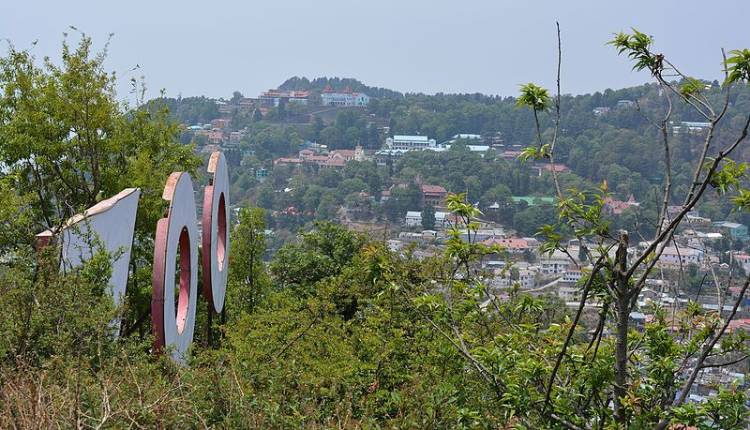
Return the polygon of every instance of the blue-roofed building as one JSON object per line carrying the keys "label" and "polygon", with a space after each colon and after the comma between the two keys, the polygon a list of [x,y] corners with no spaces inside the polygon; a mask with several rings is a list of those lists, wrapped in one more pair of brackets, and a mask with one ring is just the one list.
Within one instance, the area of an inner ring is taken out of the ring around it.
{"label": "blue-roofed building", "polygon": [[719,229],[728,234],[731,239],[736,240],[742,240],[744,241],[749,239],[748,232],[748,228],[746,225],[738,223],[726,221],[719,221],[713,223],[714,227]]}

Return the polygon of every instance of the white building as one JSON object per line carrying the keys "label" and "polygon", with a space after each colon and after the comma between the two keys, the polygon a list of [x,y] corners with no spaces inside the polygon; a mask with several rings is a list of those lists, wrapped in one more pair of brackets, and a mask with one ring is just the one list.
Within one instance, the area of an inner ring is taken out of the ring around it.
{"label": "white building", "polygon": [[435,227],[438,228],[445,228],[449,226],[450,222],[449,217],[448,219],[449,214],[448,212],[436,211],[435,214]]}
{"label": "white building", "polygon": [[438,152],[445,151],[449,149],[445,144],[437,144],[436,139],[430,139],[426,136],[396,135],[387,138],[384,147],[375,153],[375,158],[378,165],[386,165],[389,160],[396,160],[408,152],[413,151],[428,150]]}
{"label": "white building", "polygon": [[686,121],[682,121],[677,125],[673,125],[673,133],[678,134],[685,131],[691,134],[699,134],[711,127],[711,122],[700,122]]}
{"label": "white building", "polygon": [[482,140],[482,135],[478,134],[458,133],[460,134],[453,135],[450,140],[449,140],[445,143],[450,144],[454,143],[459,140],[464,140],[471,141],[469,140],[479,141],[480,144]]}
{"label": "white building", "polygon": [[580,299],[581,288],[577,284],[565,282],[558,282],[557,294],[560,299],[566,302],[572,302],[579,301]]}
{"label": "white building", "polygon": [[524,268],[518,268],[518,279],[514,280],[512,279],[512,271],[499,269],[494,270],[495,277],[490,281],[490,286],[497,288],[507,288],[513,285],[517,282],[522,289],[530,289],[536,287],[536,273],[532,270]]}
{"label": "white building", "polygon": [[400,151],[428,150],[439,148],[434,139],[430,139],[426,136],[395,135],[386,139],[385,148],[383,149]]}
{"label": "white building", "polygon": [[703,251],[698,249],[683,247],[685,248],[678,248],[673,246],[671,247],[666,247],[663,252],[659,260],[659,264],[665,266],[676,266],[692,264],[702,265],[705,255]]}
{"label": "white building", "polygon": [[451,139],[438,146],[444,147],[449,150],[453,144],[461,140],[466,142],[466,148],[472,152],[476,152],[482,155],[487,152],[491,146],[483,144],[483,137],[479,134],[472,134],[460,133],[462,134],[457,134],[451,137]]}
{"label": "white building", "polygon": [[276,89],[270,89],[262,93],[257,97],[257,102],[262,106],[268,107],[272,106],[277,107],[283,102],[294,104],[304,105],[308,104],[309,91],[287,91]]}
{"label": "white building", "polygon": [[750,255],[741,252],[731,253],[731,259],[741,265],[741,266],[746,273],[750,274]]}
{"label": "white building", "polygon": [[552,256],[545,256],[540,259],[540,266],[542,274],[551,275],[556,275],[565,273],[571,263],[570,259],[565,257],[559,257],[554,255]]}
{"label": "white building", "polygon": [[405,226],[410,227],[421,226],[422,216],[421,217],[421,212],[417,211],[408,211],[406,215],[405,222]]}
{"label": "white building", "polygon": [[324,106],[352,106],[363,107],[369,105],[369,96],[363,93],[355,92],[348,88],[340,92],[339,91],[335,91],[328,85],[321,94],[321,104]]}
{"label": "white building", "polygon": [[[405,219],[405,225],[408,227],[421,227],[422,223],[422,219],[421,212],[417,211],[407,211]],[[435,228],[439,228],[441,229],[446,227],[447,223],[449,223],[448,212],[436,211],[435,214]]]}
{"label": "white building", "polygon": [[562,279],[564,282],[577,283],[581,279],[583,275],[581,270],[575,266],[569,266],[563,275]]}

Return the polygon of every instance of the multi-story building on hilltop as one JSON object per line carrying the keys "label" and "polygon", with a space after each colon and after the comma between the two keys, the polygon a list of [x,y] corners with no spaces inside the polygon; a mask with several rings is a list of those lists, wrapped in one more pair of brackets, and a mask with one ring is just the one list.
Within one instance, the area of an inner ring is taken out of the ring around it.
{"label": "multi-story building on hilltop", "polygon": [[262,93],[258,98],[259,105],[264,107],[279,106],[282,102],[303,105],[307,105],[308,103],[309,91],[287,91],[272,89]]}
{"label": "multi-story building on hilltop", "polygon": [[342,91],[334,91],[330,85],[325,88],[321,94],[321,104],[325,106],[350,106],[363,107],[368,105],[370,97],[363,93],[354,92],[348,87]]}
{"label": "multi-story building on hilltop", "polygon": [[436,139],[430,139],[426,136],[395,135],[395,136],[387,138],[385,144],[385,149],[392,150],[403,150],[407,151],[414,150],[433,150],[437,148]]}

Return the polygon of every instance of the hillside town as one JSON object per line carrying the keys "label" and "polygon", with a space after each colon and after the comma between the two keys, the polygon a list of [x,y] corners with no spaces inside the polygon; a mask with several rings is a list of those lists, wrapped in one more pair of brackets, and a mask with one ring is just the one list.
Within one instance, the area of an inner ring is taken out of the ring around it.
{"label": "hillside town", "polygon": [[[595,244],[571,240],[563,250],[548,252],[539,237],[514,230],[500,215],[508,204],[526,207],[553,207],[558,203],[553,195],[511,195],[509,200],[474,202],[483,215],[475,220],[479,228],[472,234],[446,207],[446,196],[467,191],[426,182],[418,176],[414,182],[419,191],[419,199],[394,222],[372,216],[372,207],[386,205],[395,191],[405,192],[412,184],[396,181],[375,193],[364,189],[333,211],[338,221],[348,227],[379,237],[386,236],[388,248],[395,253],[407,253],[421,259],[442,255],[453,231],[457,230],[463,239],[472,241],[493,250],[478,265],[491,294],[503,298],[510,287],[535,296],[554,296],[573,310],[581,303],[581,281],[592,268],[596,255]],[[739,287],[730,287],[725,293],[714,287],[750,273],[750,239],[747,226],[740,223],[703,217],[698,210],[691,210],[645,281],[646,286],[637,297],[637,310],[630,315],[634,328],[643,329],[653,318],[653,305],[683,312],[690,303],[697,302],[705,311],[732,312],[731,304],[740,292]],[[294,153],[274,158],[272,162],[255,168],[255,178],[261,183],[280,168],[287,177],[315,174],[326,169],[343,169],[350,163],[371,163],[385,170],[412,152],[446,153],[456,146],[469,153],[518,164],[523,145],[508,143],[499,135],[484,136],[476,133],[458,133],[441,142],[429,136],[391,134],[388,127],[372,118],[381,138],[380,147],[366,147],[356,142],[351,149],[333,149],[313,141],[304,141]],[[338,111],[350,109],[361,110],[368,106],[371,97],[346,87],[335,91],[329,84],[318,95],[308,91],[267,90],[255,98],[241,98],[233,102],[217,101],[221,116],[206,124],[185,124],[185,130],[195,138],[205,137],[204,150],[240,151],[241,165],[253,153],[239,148],[248,130],[232,128],[231,116],[239,112],[260,117],[268,115],[281,106],[298,107],[297,115],[308,115],[300,120],[310,122],[322,113],[333,119]],[[716,382],[749,386],[743,368],[709,369],[702,374],[690,392],[690,401],[700,402],[716,394]],[[606,216],[617,218],[639,209],[641,204],[632,193],[625,198],[605,197],[602,208]],[[528,175],[540,177],[571,172],[564,163],[537,162],[519,163]],[[684,122],[671,124],[670,132],[676,136],[682,133],[700,136],[705,134],[707,123]],[[750,300],[744,300],[729,330],[750,330]],[[635,102],[620,99],[613,107],[597,107],[591,112],[595,118],[635,109]],[[280,220],[299,219],[314,216],[313,212],[291,205],[270,214]],[[648,247],[649,241],[638,241],[628,248],[629,258],[639,258]],[[602,308],[602,302],[589,300],[584,311],[594,314]],[[680,206],[669,206],[664,224],[681,211]],[[274,190],[281,194],[293,192],[293,187]]]}

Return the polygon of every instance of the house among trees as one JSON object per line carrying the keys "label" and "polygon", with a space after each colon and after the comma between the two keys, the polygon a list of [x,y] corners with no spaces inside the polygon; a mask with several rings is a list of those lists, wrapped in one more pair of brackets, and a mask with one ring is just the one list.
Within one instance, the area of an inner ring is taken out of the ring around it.
{"label": "house among trees", "polygon": [[701,134],[711,126],[711,122],[700,122],[686,121],[682,121],[678,124],[674,124],[672,121],[672,130],[673,134],[678,134],[686,132],[689,134]]}
{"label": "house among trees", "polygon": [[224,142],[225,138],[225,133],[221,130],[216,129],[208,132],[208,136],[207,136],[209,144],[220,144]]}
{"label": "house among trees", "polygon": [[231,119],[227,118],[215,118],[217,119],[213,119],[210,123],[213,129],[223,129],[228,127],[230,123]]}
{"label": "house among trees", "polygon": [[542,172],[546,172],[553,173],[551,172],[559,173],[563,173],[571,171],[566,165],[559,163],[551,164],[553,163],[535,163],[530,166],[530,169],[539,176],[542,176]]}
{"label": "house among trees", "polygon": [[529,206],[546,205],[550,205],[555,203],[555,198],[550,196],[512,196],[511,198],[514,204],[519,204],[522,202]]}
{"label": "house among trees", "polygon": [[740,240],[745,241],[749,239],[748,232],[748,228],[746,225],[738,223],[726,221],[718,221],[713,223],[714,227],[728,234],[731,239],[736,240]]}
{"label": "house among trees", "polygon": [[634,101],[632,100],[622,99],[624,100],[618,100],[617,103],[617,108],[632,108],[636,105]]}
{"label": "house among trees", "polygon": [[491,237],[481,242],[485,245],[489,247],[494,246],[498,246],[502,249],[507,251],[513,254],[520,254],[530,249],[529,243],[526,239],[522,238],[513,238]]}
{"label": "house among trees", "polygon": [[438,147],[435,139],[430,139],[426,136],[416,135],[395,135],[392,137],[388,137],[386,140],[384,149],[409,151],[430,149],[434,149]]}
{"label": "house among trees", "polygon": [[[442,229],[450,226],[453,221],[453,219],[449,213],[440,211],[436,211],[434,215],[435,215],[435,222],[434,227],[437,229]],[[407,211],[405,218],[405,225],[408,227],[422,227],[422,212],[418,211]]]}
{"label": "house among trees", "polygon": [[379,165],[386,165],[389,160],[394,161],[401,157],[404,154],[411,151],[418,151],[429,150],[439,152],[447,150],[446,145],[438,144],[435,139],[431,139],[426,136],[416,135],[395,135],[392,137],[388,137],[385,142],[382,148],[375,153],[376,160]]}
{"label": "house among trees", "polygon": [[445,198],[447,197],[447,190],[443,187],[438,185],[422,184],[420,187],[422,194],[423,205],[427,205],[436,207],[444,205]]}
{"label": "house among trees", "polygon": [[599,107],[595,107],[592,111],[594,116],[599,117],[608,114],[611,108],[603,106],[597,106]]}
{"label": "house among trees", "polygon": [[658,265],[661,267],[675,267],[686,266],[689,264],[694,264],[699,265],[703,264],[705,258],[705,254],[703,250],[687,247],[680,247],[670,246],[665,248],[659,259]]}
{"label": "house among trees", "polygon": [[282,103],[290,103],[302,105],[307,105],[308,103],[309,91],[284,91],[276,89],[271,89],[264,92],[259,96],[257,100],[260,106],[267,107],[277,107]]}
{"label": "house among trees", "polygon": [[350,161],[364,161],[366,158],[362,146],[358,146],[353,150],[344,149],[338,150],[334,150],[327,153],[320,154],[316,150],[307,148],[300,151],[298,157],[281,157],[274,160],[274,165],[290,165],[313,164],[323,168],[334,167],[338,168],[343,167]]}
{"label": "house among trees", "polygon": [[352,91],[351,88],[347,87],[342,91],[336,91],[329,85],[327,85],[321,94],[321,104],[324,106],[343,106],[347,107],[351,106],[362,107],[369,105],[369,98],[366,94]]}
{"label": "house among trees", "polygon": [[634,207],[638,207],[641,203],[636,202],[633,195],[631,194],[627,201],[623,201],[614,199],[610,197],[606,197],[604,200],[604,210],[606,214],[613,215],[619,215],[628,209]]}

